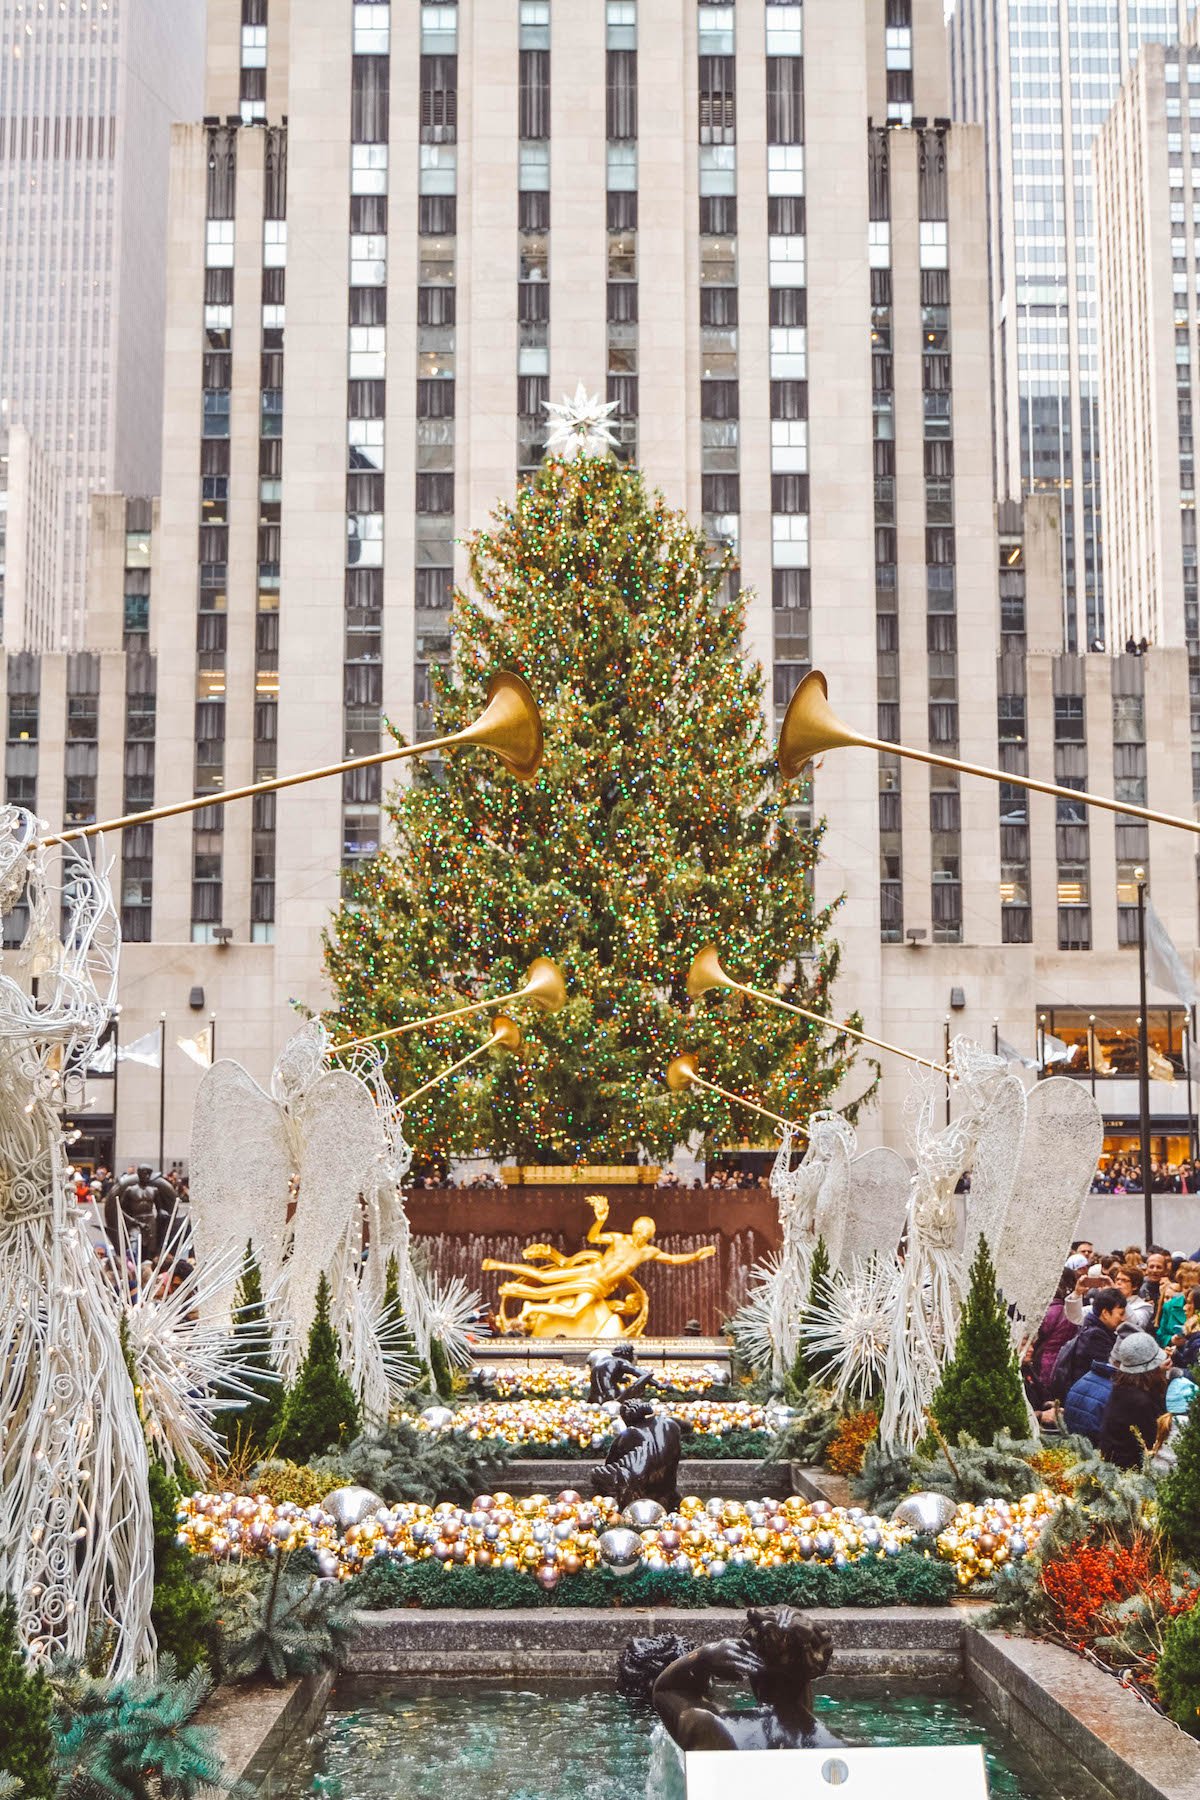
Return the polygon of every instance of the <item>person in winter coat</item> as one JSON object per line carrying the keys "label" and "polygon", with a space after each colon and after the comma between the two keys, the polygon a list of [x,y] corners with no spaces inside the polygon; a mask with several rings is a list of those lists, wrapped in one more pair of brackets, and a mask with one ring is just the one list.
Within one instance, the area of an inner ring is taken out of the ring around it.
{"label": "person in winter coat", "polygon": [[1166,1354],[1149,1333],[1139,1331],[1117,1341],[1112,1355],[1116,1368],[1112,1390],[1103,1418],[1099,1446],[1102,1457],[1120,1468],[1141,1469],[1145,1451],[1155,1452],[1165,1438],[1169,1420],[1166,1415]]}
{"label": "person in winter coat", "polygon": [[1088,1438],[1095,1446],[1099,1444],[1104,1419],[1117,1371],[1114,1365],[1106,1361],[1096,1360],[1070,1389],[1063,1407],[1063,1425],[1067,1432]]}
{"label": "person in winter coat", "polygon": [[1094,1293],[1091,1306],[1078,1333],[1064,1345],[1055,1363],[1049,1389],[1054,1399],[1065,1400],[1072,1387],[1089,1370],[1094,1362],[1109,1363],[1118,1330],[1125,1318],[1125,1298],[1116,1288],[1103,1288]]}
{"label": "person in winter coat", "polygon": [[1113,1272],[1112,1283],[1126,1299],[1125,1326],[1141,1331],[1153,1330],[1154,1306],[1150,1301],[1139,1294],[1141,1277],[1140,1270],[1131,1269],[1128,1265],[1121,1265]]}
{"label": "person in winter coat", "polygon": [[1085,1290],[1088,1266],[1086,1258],[1079,1253],[1068,1258],[1056,1292],[1034,1340],[1031,1360],[1032,1374],[1044,1392],[1048,1389],[1056,1360],[1064,1345],[1075,1336],[1082,1322],[1082,1296]]}
{"label": "person in winter coat", "polygon": [[1154,1334],[1161,1347],[1169,1348],[1173,1338],[1183,1331],[1185,1318],[1187,1314],[1187,1298],[1190,1292],[1200,1281],[1200,1265],[1185,1261],[1180,1264],[1175,1280],[1176,1291],[1163,1299],[1159,1312],[1158,1323]]}

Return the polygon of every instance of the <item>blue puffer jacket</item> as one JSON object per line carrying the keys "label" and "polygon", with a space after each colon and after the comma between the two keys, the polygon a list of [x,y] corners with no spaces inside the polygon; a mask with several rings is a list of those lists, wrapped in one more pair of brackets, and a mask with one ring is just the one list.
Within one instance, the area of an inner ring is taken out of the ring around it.
{"label": "blue puffer jacket", "polygon": [[1087,1437],[1093,1444],[1098,1444],[1103,1420],[1116,1371],[1114,1366],[1104,1361],[1093,1361],[1090,1368],[1071,1388],[1064,1403],[1063,1422],[1067,1432]]}

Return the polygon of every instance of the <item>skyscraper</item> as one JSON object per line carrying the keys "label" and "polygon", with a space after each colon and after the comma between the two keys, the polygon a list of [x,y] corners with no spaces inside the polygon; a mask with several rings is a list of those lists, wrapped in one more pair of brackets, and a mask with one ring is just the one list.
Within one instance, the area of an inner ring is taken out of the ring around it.
{"label": "skyscraper", "polygon": [[61,619],[54,622],[52,643],[80,642],[83,624],[89,494],[110,488],[152,494],[159,482],[167,180],[170,124],[202,111],[205,0],[0,0],[0,427],[23,428],[57,475],[62,496]]}
{"label": "skyscraper", "polygon": [[997,486],[1001,499],[1044,492],[1058,495],[1062,511],[1063,599],[1067,648],[1086,652],[1106,638],[1098,432],[1097,234],[1092,167],[1092,144],[1144,43],[1177,41],[1192,8],[1182,0],[956,0],[950,25],[951,101],[955,118],[983,124],[987,149],[987,205],[993,332],[992,356]]}

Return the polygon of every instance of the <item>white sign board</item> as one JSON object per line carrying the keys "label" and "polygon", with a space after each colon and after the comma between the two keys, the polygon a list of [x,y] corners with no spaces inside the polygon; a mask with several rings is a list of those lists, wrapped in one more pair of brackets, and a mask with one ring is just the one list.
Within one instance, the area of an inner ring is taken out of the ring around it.
{"label": "white sign board", "polygon": [[752,1794],[755,1800],[840,1800],[877,1800],[882,1792],[891,1800],[987,1800],[988,1791],[982,1746],[978,1745],[953,1746],[690,1752],[685,1755],[687,1800],[739,1800]]}

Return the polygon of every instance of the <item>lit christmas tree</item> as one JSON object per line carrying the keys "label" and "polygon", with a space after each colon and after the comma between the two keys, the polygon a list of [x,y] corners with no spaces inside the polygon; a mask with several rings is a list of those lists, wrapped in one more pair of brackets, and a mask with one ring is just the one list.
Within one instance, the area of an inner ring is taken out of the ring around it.
{"label": "lit christmas tree", "polygon": [[[456,667],[436,681],[439,733],[457,730],[479,713],[490,674],[508,667],[527,679],[543,713],[547,757],[534,783],[518,784],[478,752],[450,756],[442,774],[421,765],[388,804],[397,842],[361,872],[327,939],[327,967],[341,1006],[337,1035],[367,1034],[445,1007],[518,988],[533,957],[552,956],[566,972],[569,1004],[555,1016],[523,1015],[524,1047],[429,1095],[414,1110],[414,1127],[427,1154],[485,1148],[526,1161],[613,1161],[640,1148],[661,1156],[698,1129],[709,1147],[742,1141],[746,1117],[698,1091],[668,1096],[662,1074],[674,1053],[697,1048],[705,1076],[798,1119],[830,1103],[854,1055],[848,1039],[721,993],[692,1009],[683,986],[693,954],[711,939],[731,973],[828,1015],[840,951],[828,934],[833,909],[815,907],[811,887],[819,842],[786,811],[802,797],[779,783],[763,719],[764,677],[742,657],[743,599],[730,600],[703,538],[633,471],[590,453],[552,458],[468,545],[474,594],[457,592],[451,617]],[[479,1040],[479,1022],[391,1039],[388,1076],[402,1095]]]}

